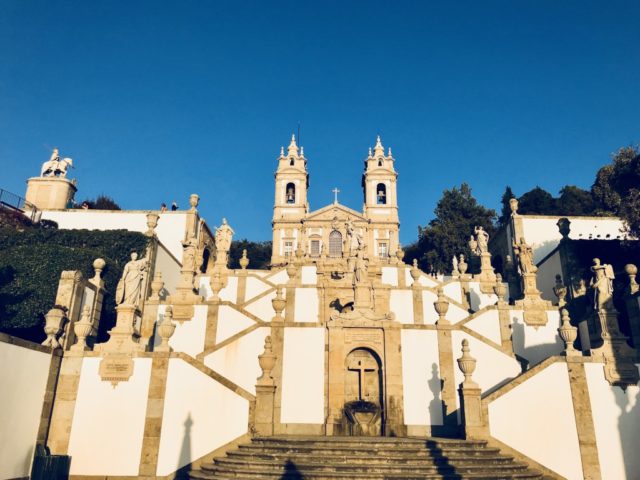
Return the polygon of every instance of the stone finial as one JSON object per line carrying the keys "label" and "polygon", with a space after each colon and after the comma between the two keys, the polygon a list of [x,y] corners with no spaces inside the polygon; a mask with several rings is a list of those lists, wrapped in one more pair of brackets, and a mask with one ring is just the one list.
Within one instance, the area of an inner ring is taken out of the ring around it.
{"label": "stone finial", "polygon": [[41,345],[52,347],[50,348],[55,349],[62,348],[58,340],[58,336],[62,331],[66,318],[65,312],[61,308],[55,307],[50,309],[45,316],[45,321],[46,319],[44,330],[47,335],[47,339]]}
{"label": "stone finial", "polygon": [[280,157],[284,157],[284,146],[281,146],[280,153]]}
{"label": "stone finial", "polygon": [[303,158],[304,158],[304,148],[302,145],[300,148],[300,157]]}
{"label": "stone finial", "polygon": [[103,271],[106,264],[105,260],[101,258],[97,258],[93,261],[94,277],[90,280],[95,284],[102,285],[103,281],[101,276]]}
{"label": "stone finial", "polygon": [[565,356],[574,356],[580,353],[574,348],[573,343],[577,337],[577,331],[576,327],[571,326],[570,322],[569,311],[564,307],[561,311],[561,325],[558,329],[559,335],[565,344]]}
{"label": "stone finial", "polygon": [[276,289],[276,296],[272,300],[272,306],[275,312],[275,317],[274,315],[273,321],[284,321],[284,318],[282,317],[282,313],[286,305],[286,302],[282,294],[282,286],[278,285]]}
{"label": "stone finial", "polygon": [[372,153],[372,149],[373,148],[369,147],[368,151],[368,155],[371,159],[372,155],[373,157]]}
{"label": "stone finial", "polygon": [[639,291],[640,287],[636,280],[637,270],[636,265],[632,264],[627,264],[624,268],[629,278],[629,293],[633,295]]}
{"label": "stone finial", "polygon": [[437,324],[440,325],[446,325],[451,324],[445,317],[449,307],[449,303],[446,298],[444,294],[443,287],[438,287],[437,292],[437,299],[434,303],[434,307],[439,317]]}
{"label": "stone finial", "polygon": [[468,268],[468,264],[466,263],[464,254],[460,254],[459,256],[458,265],[458,270],[461,275],[467,274],[466,273]]}
{"label": "stone finial", "polygon": [[262,374],[258,379],[258,385],[273,385],[274,381],[271,375],[271,372],[275,366],[276,356],[272,350],[272,341],[271,336],[266,336],[264,344],[264,350],[262,354],[258,356],[260,366],[262,370]]}
{"label": "stone finial", "polygon": [[152,237],[156,236],[155,229],[157,227],[159,216],[157,213],[149,212],[151,213],[147,213],[146,218],[146,222],[148,230],[144,234],[149,237]]}
{"label": "stone finial", "polygon": [[404,260],[405,253],[404,251],[400,246],[396,252],[396,257],[399,262],[402,262],[403,258]]}
{"label": "stone finial", "polygon": [[381,141],[381,137],[378,135],[376,140],[376,144],[374,148],[374,156],[376,157],[380,156],[384,156],[384,148]]}
{"label": "stone finial", "polygon": [[189,203],[191,208],[190,210],[195,212],[199,204],[199,195],[197,194],[191,194],[189,198]]}
{"label": "stone finial", "polygon": [[212,292],[212,300],[216,302],[220,300],[219,293],[223,286],[223,282],[219,270],[215,270],[210,280],[210,284]]}
{"label": "stone finial", "polygon": [[472,375],[476,368],[476,359],[471,356],[470,353],[469,343],[467,339],[462,339],[462,355],[457,361],[459,368],[464,375],[465,379],[464,380],[463,386],[475,386],[476,384],[472,379]]}
{"label": "stone finial", "polygon": [[499,302],[505,302],[506,300],[506,293],[507,289],[505,284],[503,283],[501,274],[499,273],[497,274],[496,275],[496,283],[494,287],[494,291],[497,297]]}
{"label": "stone finial", "polygon": [[392,157],[392,151],[390,146],[388,149],[388,153],[387,155],[388,157]]}
{"label": "stone finial", "polygon": [[509,204],[512,216],[516,216],[519,214],[517,213],[518,207],[518,201],[516,198],[512,198],[509,200]]}
{"label": "stone finial", "polygon": [[288,150],[288,156],[291,156],[298,157],[298,147],[296,143],[295,136],[296,135],[292,135],[290,145],[289,143]]}
{"label": "stone finial", "polygon": [[558,306],[561,308],[565,306],[567,302],[566,303],[567,288],[562,281],[562,276],[559,274],[555,274],[555,285],[553,289],[554,293],[558,299]]}
{"label": "stone finial", "polygon": [[562,239],[565,240],[569,238],[569,235],[571,230],[570,226],[571,222],[568,218],[564,217],[558,220],[556,224],[558,227],[559,231],[562,236]]}
{"label": "stone finial", "polygon": [[249,265],[250,261],[247,255],[247,249],[243,249],[242,256],[239,262],[240,265],[242,270],[246,270],[247,266]]}
{"label": "stone finial", "polygon": [[172,320],[173,316],[173,311],[171,306],[167,306],[164,313],[163,320],[157,327],[157,331],[161,339],[161,344],[154,348],[155,351],[162,352],[169,352],[173,349],[169,345],[169,340],[175,331],[176,327]]}
{"label": "stone finial", "polygon": [[290,282],[292,282],[295,278],[295,277],[297,270],[296,264],[292,258],[289,258],[289,260],[286,266],[286,272]]}
{"label": "stone finial", "polygon": [[160,271],[156,271],[154,275],[153,279],[151,283],[151,292],[150,300],[159,300],[161,291],[164,287],[164,282],[162,278],[162,274]]}
{"label": "stone finial", "polygon": [[79,351],[85,351],[90,350],[86,342],[87,338],[91,335],[93,328],[91,320],[91,309],[89,305],[85,305],[82,310],[81,316],[79,321],[74,323],[74,332],[78,342],[72,346],[70,350]]}
{"label": "stone finial", "polygon": [[413,280],[413,284],[416,285],[419,279],[421,273],[419,268],[418,267],[418,260],[414,258],[412,264],[413,265],[411,269],[410,270],[410,274]]}

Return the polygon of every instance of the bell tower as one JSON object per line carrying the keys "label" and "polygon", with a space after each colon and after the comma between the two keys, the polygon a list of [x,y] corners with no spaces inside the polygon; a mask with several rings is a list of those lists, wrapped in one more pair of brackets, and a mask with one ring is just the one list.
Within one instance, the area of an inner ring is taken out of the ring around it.
{"label": "bell tower", "polygon": [[373,150],[369,148],[369,154],[365,162],[365,169],[362,179],[362,184],[364,196],[364,216],[370,221],[369,238],[369,254],[379,258],[384,258],[395,254],[399,247],[398,233],[399,229],[399,223],[397,197],[397,174],[394,168],[394,161],[390,147],[386,155],[379,135]]}
{"label": "bell tower", "polygon": [[292,256],[302,241],[302,222],[309,210],[307,195],[309,184],[309,176],[307,171],[303,148],[297,146],[295,137],[293,134],[285,155],[284,147],[281,148],[277,169],[275,173],[275,192],[274,211],[272,223],[273,236],[272,265],[282,264],[288,262],[288,257]]}

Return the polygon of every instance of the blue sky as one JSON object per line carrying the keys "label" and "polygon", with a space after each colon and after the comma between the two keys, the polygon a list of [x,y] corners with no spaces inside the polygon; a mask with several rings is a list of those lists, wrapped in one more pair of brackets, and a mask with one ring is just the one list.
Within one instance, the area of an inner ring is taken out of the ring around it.
{"label": "blue sky", "polygon": [[443,189],[468,181],[480,202],[495,209],[507,183],[520,195],[538,184],[555,194],[565,183],[589,188],[597,170],[619,146],[640,143],[638,112],[640,104],[640,2],[499,1],[419,2],[344,2],[82,1],[74,2],[3,0],[0,4],[0,153],[3,167],[0,187],[23,195],[26,178],[36,175],[54,145],[74,159],[79,187],[78,200],[105,192],[127,209],[152,209],[174,200],[186,207],[190,192],[201,194],[201,214],[214,226],[226,215],[238,238],[269,239],[273,199],[273,175],[280,146],[285,145],[299,124],[311,177],[310,200],[312,210],[331,202],[331,188],[339,187],[341,203],[360,210],[362,203],[360,183],[364,157],[378,134],[393,149],[399,180],[401,239],[406,244],[416,239],[417,226],[428,223]]}

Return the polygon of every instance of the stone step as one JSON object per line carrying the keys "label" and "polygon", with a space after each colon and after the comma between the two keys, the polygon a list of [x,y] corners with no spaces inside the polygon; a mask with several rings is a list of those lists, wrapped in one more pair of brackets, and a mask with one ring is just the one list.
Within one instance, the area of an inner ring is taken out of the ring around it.
{"label": "stone step", "polygon": [[230,452],[226,455],[230,458],[246,461],[254,459],[284,462],[288,460],[297,461],[307,461],[311,459],[321,457],[334,463],[340,463],[365,462],[371,464],[380,463],[410,465],[417,464],[422,465],[426,462],[439,465],[455,461],[457,465],[476,464],[507,464],[513,461],[513,457],[482,452],[484,454],[468,455],[459,453],[448,455],[433,455],[429,452],[416,452],[410,455],[391,451],[384,453],[378,451],[355,454],[351,452],[344,454],[326,453],[314,452],[310,450],[303,452],[290,451],[277,453],[257,450],[248,452],[243,449]]}
{"label": "stone step", "polygon": [[304,473],[342,472],[375,473],[401,473],[405,472],[415,474],[461,473],[459,474],[489,471],[499,473],[511,473],[520,472],[527,469],[526,465],[513,462],[505,464],[477,465],[479,464],[455,465],[448,464],[442,465],[434,465],[431,461],[415,464],[393,464],[354,462],[349,464],[335,462],[335,459],[326,459],[322,462],[317,458],[312,461],[296,461],[275,462],[271,460],[263,460],[254,458],[249,462],[245,459],[238,459],[226,457],[215,461],[213,465],[206,465],[202,467],[202,471],[221,472],[236,471],[283,472],[285,464],[291,464]]}
{"label": "stone step", "polygon": [[307,437],[279,436],[278,437],[256,438],[210,463],[202,465],[201,469],[190,473],[192,480],[268,479],[313,480],[363,479],[372,480],[401,480],[472,479],[476,480],[519,479],[542,479],[539,473],[528,469],[527,465],[513,461],[512,457],[500,454],[498,449],[488,447],[486,441],[469,441],[457,439],[428,438],[368,437]]}

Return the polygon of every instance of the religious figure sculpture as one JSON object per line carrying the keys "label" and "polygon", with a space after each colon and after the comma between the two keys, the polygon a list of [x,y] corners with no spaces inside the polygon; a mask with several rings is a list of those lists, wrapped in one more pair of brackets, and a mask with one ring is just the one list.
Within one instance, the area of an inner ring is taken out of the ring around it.
{"label": "religious figure sculpture", "polygon": [[457,257],[454,255],[452,258],[452,273],[453,275],[457,275],[459,273],[458,266],[459,266]]}
{"label": "religious figure sculpture", "polygon": [[367,271],[368,265],[367,261],[364,257],[364,253],[362,248],[359,248],[357,252],[355,261],[354,266],[354,284],[359,284],[365,282],[367,278]]}
{"label": "religious figure sculpture", "polygon": [[590,286],[594,291],[594,308],[596,311],[613,309],[613,280],[615,277],[612,266],[608,264],[601,264],[600,259],[594,257],[591,269],[593,273],[593,278],[591,279]]}
{"label": "religious figure sculpture", "polygon": [[475,239],[473,235],[470,238],[469,242],[469,246],[473,253],[477,255],[488,253],[488,248],[489,236],[487,232],[480,226],[476,226],[474,230],[475,234]]}
{"label": "religious figure sculpture", "polygon": [[67,169],[70,165],[72,168],[73,163],[71,158],[66,158],[60,159],[59,152],[58,148],[54,148],[51,156],[49,160],[43,163],[41,170],[41,176],[45,177],[49,177],[58,176],[63,178],[66,177]]}
{"label": "religious figure sculpture", "polygon": [[138,260],[138,256],[137,252],[132,252],[130,261],[124,267],[122,276],[117,285],[115,299],[117,305],[124,304],[138,306],[142,291],[143,275],[147,268],[148,259],[142,259]]}
{"label": "religious figure sculpture", "polygon": [[533,251],[531,246],[526,243],[524,237],[521,237],[519,243],[514,241],[513,246],[514,251],[518,256],[519,266],[522,274],[526,274],[533,273],[537,272],[537,268],[534,263],[533,258]]}
{"label": "religious figure sculpture", "polygon": [[230,248],[232,239],[234,232],[228,224],[226,218],[223,218],[221,226],[216,229],[215,237],[215,241],[216,249],[221,252],[228,252]]}
{"label": "religious figure sculpture", "polygon": [[363,241],[362,234],[356,230],[351,219],[347,219],[345,226],[347,237],[347,244],[349,248],[349,254],[351,255],[355,248],[357,250],[363,246]]}

